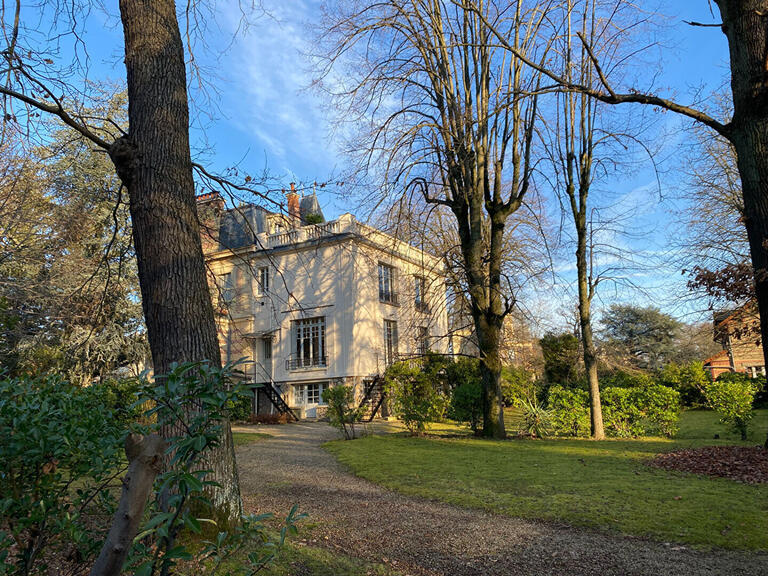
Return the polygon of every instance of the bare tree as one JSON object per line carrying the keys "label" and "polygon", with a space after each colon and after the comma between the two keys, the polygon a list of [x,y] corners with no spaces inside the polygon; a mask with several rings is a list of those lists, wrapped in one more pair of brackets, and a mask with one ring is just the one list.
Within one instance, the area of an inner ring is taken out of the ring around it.
{"label": "bare tree", "polygon": [[[165,373],[173,362],[206,360],[217,366],[221,365],[212,304],[207,284],[196,210],[194,181],[189,139],[189,115],[185,55],[174,0],[120,0],[119,5],[124,37],[129,127],[127,133],[114,121],[108,129],[95,129],[100,122],[90,116],[85,105],[91,84],[87,81],[87,56],[79,28],[93,6],[87,2],[40,4],[30,27],[22,17],[21,1],[2,2],[3,83],[0,87],[7,120],[20,122],[24,114],[31,118],[42,113],[54,116],[109,155],[128,195],[144,315],[155,373]],[[242,509],[231,433],[227,425],[222,443],[212,452],[207,466],[213,471],[208,478],[219,483],[211,496],[219,519],[227,524],[238,520]],[[73,39],[74,62],[63,65],[55,63],[62,57],[58,49],[63,38]],[[52,22],[48,36],[34,29],[39,21]],[[195,2],[188,4],[188,10],[196,11],[199,7]]]}
{"label": "bare tree", "polygon": [[[711,26],[719,27],[726,37],[729,44],[733,116],[717,119],[702,109],[630,87],[624,92],[616,90],[603,71],[588,38],[580,37],[594,65],[599,81],[597,88],[568,78],[530,57],[508,37],[506,30],[498,28],[486,17],[484,7],[476,2],[471,3],[473,11],[492,31],[494,39],[515,56],[556,84],[561,90],[583,93],[605,104],[614,105],[632,103],[654,106],[682,115],[710,128],[733,145],[737,155],[737,164],[741,183],[745,218],[763,341],[768,341],[768,201],[768,68],[765,64],[765,55],[768,44],[768,28],[764,25],[768,10],[768,0],[714,0],[714,4],[718,7],[721,21]],[[608,12],[624,2],[617,0],[605,8]],[[764,347],[765,362],[768,366],[768,347]],[[768,436],[765,444],[768,449]]]}
{"label": "bare tree", "polygon": [[[579,327],[583,358],[588,383],[590,399],[591,435],[595,440],[605,439],[598,375],[597,351],[594,340],[591,316],[591,306],[599,280],[594,274],[590,222],[590,194],[594,177],[593,163],[600,138],[596,124],[597,119],[596,102],[584,94],[566,92],[559,96],[558,116],[555,124],[551,152],[558,183],[564,192],[568,208],[576,233],[576,257]],[[565,31],[562,38],[563,76],[570,81],[576,80],[581,84],[592,86],[594,79],[594,66],[583,45],[578,44],[574,50],[573,41],[578,41],[574,29],[592,41],[607,29],[604,24],[599,30],[594,7],[594,0],[579,1],[568,0],[564,7]]]}
{"label": "bare tree", "polygon": [[333,93],[347,120],[368,128],[359,132],[360,168],[389,189],[405,190],[407,194],[420,194],[425,203],[448,208],[457,231],[464,275],[480,351],[483,378],[483,435],[500,438],[505,436],[500,376],[499,345],[503,321],[515,305],[503,286],[503,255],[508,218],[520,208],[533,182],[534,164],[532,158],[540,74],[527,68],[518,56],[505,54],[492,40],[488,20],[526,57],[538,61],[546,54],[538,33],[547,10],[540,2],[482,2],[477,15],[466,1],[389,0],[372,4],[365,2],[340,3],[327,14],[321,39],[328,50],[321,58],[321,77],[330,80],[324,85]]}

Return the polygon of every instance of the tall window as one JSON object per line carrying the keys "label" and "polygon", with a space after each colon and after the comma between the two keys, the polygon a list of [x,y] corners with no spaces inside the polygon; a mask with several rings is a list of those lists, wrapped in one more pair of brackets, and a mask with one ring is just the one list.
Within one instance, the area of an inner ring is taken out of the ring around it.
{"label": "tall window", "polygon": [[294,321],[295,346],[293,359],[289,362],[289,369],[318,366],[326,366],[327,362],[326,358],[325,341],[325,316]]}
{"label": "tall window", "polygon": [[384,338],[385,364],[388,366],[397,361],[398,351],[398,337],[397,322],[393,320],[384,320]]}
{"label": "tall window", "polygon": [[259,267],[258,270],[257,283],[257,287],[258,295],[261,296],[265,295],[269,291],[270,285],[270,280],[269,267]]}
{"label": "tall window", "polygon": [[395,281],[395,270],[393,267],[383,263],[379,263],[378,268],[379,292],[379,297],[380,301],[392,304],[397,304],[397,297]]}
{"label": "tall window", "polygon": [[220,280],[218,288],[220,291],[220,305],[225,307],[230,305],[233,301],[235,297],[235,285],[232,271],[220,276]]}
{"label": "tall window", "polygon": [[272,358],[272,339],[268,338],[263,338],[263,359],[267,360]]}
{"label": "tall window", "polygon": [[417,353],[422,356],[425,356],[429,350],[429,329],[426,327],[419,327],[418,330],[416,340]]}
{"label": "tall window", "polygon": [[414,276],[414,302],[416,310],[427,311],[426,296],[426,281],[424,277],[420,276]]}

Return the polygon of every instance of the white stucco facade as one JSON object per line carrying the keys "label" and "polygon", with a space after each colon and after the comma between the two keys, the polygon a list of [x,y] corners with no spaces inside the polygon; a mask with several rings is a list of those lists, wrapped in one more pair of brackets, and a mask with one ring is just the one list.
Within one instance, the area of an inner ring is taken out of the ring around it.
{"label": "white stucco facade", "polygon": [[302,417],[318,417],[323,387],[343,383],[355,386],[359,396],[365,383],[384,371],[389,361],[424,353],[426,349],[445,354],[448,350],[445,282],[440,259],[361,223],[348,213],[331,222],[301,225],[300,221],[263,211],[251,220],[249,240],[234,248],[224,248],[217,240],[204,242],[217,318],[223,362],[244,359],[242,367],[249,382],[272,382],[288,405]]}

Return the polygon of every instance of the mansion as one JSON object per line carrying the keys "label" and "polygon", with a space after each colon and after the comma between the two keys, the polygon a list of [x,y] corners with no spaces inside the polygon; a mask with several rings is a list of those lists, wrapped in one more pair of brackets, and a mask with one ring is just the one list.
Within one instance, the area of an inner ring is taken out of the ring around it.
{"label": "mansion", "polygon": [[302,197],[291,184],[286,213],[276,213],[254,205],[227,208],[222,197],[214,192],[197,197],[203,245],[218,327],[222,361],[244,360],[240,368],[255,389],[253,410],[255,414],[287,412],[300,419],[322,417],[324,410],[322,395],[324,388],[338,384],[353,385],[357,401],[369,400],[375,386],[382,387],[380,378],[387,366],[398,359],[418,356],[430,351],[448,353],[448,328],[445,285],[442,260],[356,220],[350,213],[326,223],[315,194]]}

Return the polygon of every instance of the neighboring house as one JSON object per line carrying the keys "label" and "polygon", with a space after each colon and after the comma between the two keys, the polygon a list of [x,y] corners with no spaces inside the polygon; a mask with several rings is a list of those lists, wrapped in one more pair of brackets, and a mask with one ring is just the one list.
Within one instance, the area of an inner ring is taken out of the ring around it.
{"label": "neighboring house", "polygon": [[735,310],[715,313],[714,318],[714,340],[722,345],[722,351],[704,361],[704,367],[711,372],[713,379],[725,372],[735,372],[746,373],[752,377],[765,376],[766,372],[763,352],[763,348],[760,342],[760,324],[759,317],[755,304],[749,303]]}
{"label": "neighboring house", "polygon": [[293,188],[287,195],[287,214],[274,213],[252,205],[227,210],[220,195],[208,194],[198,197],[204,249],[217,316],[223,362],[246,358],[243,368],[247,380],[261,387],[254,400],[254,412],[261,413],[289,408],[300,417],[317,417],[323,414],[322,390],[331,385],[345,384],[354,386],[359,402],[372,393],[387,366],[400,358],[425,354],[428,349],[447,354],[447,318],[445,308],[445,286],[441,260],[357,221],[351,214],[344,214],[336,220],[325,222],[315,195],[300,198]]}

